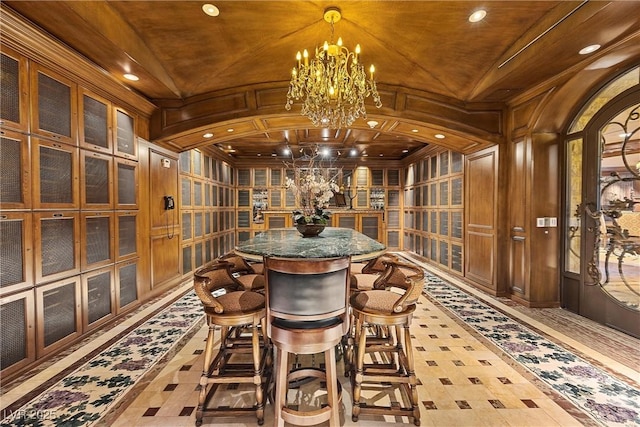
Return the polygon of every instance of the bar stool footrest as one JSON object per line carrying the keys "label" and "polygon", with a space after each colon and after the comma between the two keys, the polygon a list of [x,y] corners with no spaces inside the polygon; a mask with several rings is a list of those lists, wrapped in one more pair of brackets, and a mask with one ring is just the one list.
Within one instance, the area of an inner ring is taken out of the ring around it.
{"label": "bar stool footrest", "polygon": [[[282,408],[282,419],[288,423],[300,425],[314,425],[331,419],[331,407],[327,405],[325,407],[310,411],[301,411],[295,410],[286,406]],[[326,381],[326,373],[323,369],[310,367],[294,369],[288,373],[287,378],[289,384],[289,388],[295,388],[292,384],[299,384],[308,382],[309,379],[318,378]],[[342,403],[342,388],[340,382],[337,382],[338,401]]]}

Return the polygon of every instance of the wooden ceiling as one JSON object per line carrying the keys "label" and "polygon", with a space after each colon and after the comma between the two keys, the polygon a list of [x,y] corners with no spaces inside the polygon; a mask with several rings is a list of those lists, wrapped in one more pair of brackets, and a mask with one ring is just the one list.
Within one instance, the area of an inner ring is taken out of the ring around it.
{"label": "wooden ceiling", "polygon": [[[630,59],[613,55],[623,45],[640,45],[640,2],[636,1],[308,1],[208,1],[219,7],[220,15],[212,18],[202,12],[203,1],[56,1],[40,2],[7,0],[2,2],[39,26],[160,107],[152,122],[151,136],[154,141],[177,150],[209,146],[219,147],[237,159],[249,160],[279,155],[286,146],[295,149],[321,143],[346,158],[352,147],[372,158],[400,159],[431,143],[469,153],[503,140],[503,110],[509,101],[536,87],[552,86],[556,80],[603,61],[618,63]],[[324,9],[332,5],[341,8],[342,18],[335,26],[335,32],[351,50],[360,43],[364,64],[374,63],[384,106],[379,111],[368,101],[368,119],[378,122],[372,126],[362,119],[349,129],[332,130],[316,128],[294,108],[291,112],[285,110],[287,86],[297,50],[311,50],[331,37],[331,26],[323,20]],[[480,7],[488,11],[484,21],[469,23],[468,16]],[[603,47],[592,56],[577,54],[582,47],[598,43]],[[141,77],[138,82],[129,82],[121,76],[128,71]],[[206,132],[214,133],[212,138],[203,137]],[[436,132],[446,137],[435,139]]]}

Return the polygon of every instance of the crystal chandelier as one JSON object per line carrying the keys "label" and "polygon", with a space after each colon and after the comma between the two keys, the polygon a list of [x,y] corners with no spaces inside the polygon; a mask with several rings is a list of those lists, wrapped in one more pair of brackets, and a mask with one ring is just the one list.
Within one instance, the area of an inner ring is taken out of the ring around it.
{"label": "crystal chandelier", "polygon": [[301,114],[309,117],[314,125],[338,129],[349,126],[359,117],[366,119],[365,99],[371,95],[377,108],[382,106],[374,78],[375,67],[371,65],[368,76],[359,58],[360,45],[356,46],[355,51],[351,52],[343,45],[340,37],[334,45],[334,24],[341,19],[340,9],[331,6],[324,11],[324,20],[331,24],[331,43],[325,41],[324,46],[316,48],[315,58],[310,58],[307,50],[302,54],[298,51],[296,56],[297,66],[293,70],[285,108],[289,111],[295,101],[302,100]]}

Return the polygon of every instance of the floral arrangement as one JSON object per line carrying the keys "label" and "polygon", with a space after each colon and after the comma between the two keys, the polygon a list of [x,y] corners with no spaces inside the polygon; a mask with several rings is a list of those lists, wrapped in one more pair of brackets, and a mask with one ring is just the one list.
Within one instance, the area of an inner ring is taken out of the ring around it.
{"label": "floral arrangement", "polygon": [[300,208],[293,211],[293,219],[295,224],[327,224],[331,214],[326,209],[335,192],[339,192],[339,188],[333,179],[326,180],[319,170],[311,168],[309,172],[296,171],[297,181],[287,177],[285,181],[285,188],[293,192],[296,199],[296,203]]}

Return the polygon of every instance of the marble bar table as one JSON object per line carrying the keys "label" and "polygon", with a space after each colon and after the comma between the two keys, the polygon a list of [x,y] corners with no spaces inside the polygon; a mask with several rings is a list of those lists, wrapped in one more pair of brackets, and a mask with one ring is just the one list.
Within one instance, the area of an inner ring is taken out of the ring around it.
{"label": "marble bar table", "polygon": [[332,258],[350,255],[352,261],[357,262],[372,259],[380,255],[386,251],[386,246],[357,231],[348,228],[326,227],[324,231],[316,237],[304,237],[294,228],[279,228],[266,230],[249,239],[238,244],[235,248],[235,253],[250,261],[262,262],[264,256],[272,256],[286,258]]}

